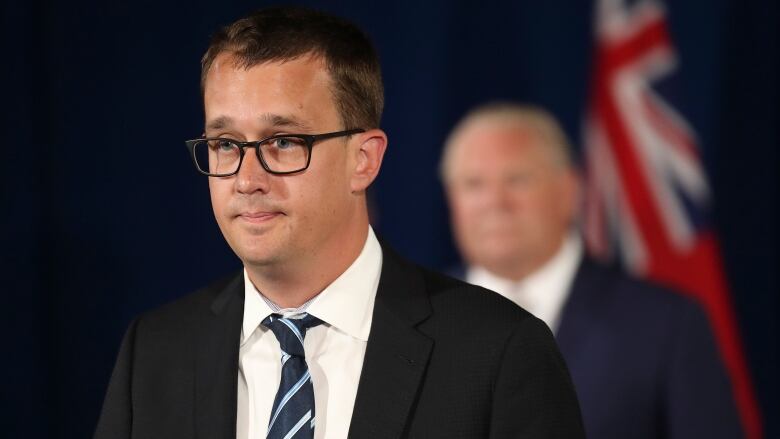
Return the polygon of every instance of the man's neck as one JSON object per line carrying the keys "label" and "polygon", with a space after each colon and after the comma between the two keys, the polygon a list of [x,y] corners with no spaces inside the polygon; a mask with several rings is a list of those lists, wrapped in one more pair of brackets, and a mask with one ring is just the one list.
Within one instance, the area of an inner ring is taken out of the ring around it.
{"label": "man's neck", "polygon": [[368,235],[368,222],[366,221],[357,231],[346,235],[343,239],[331,239],[319,252],[302,257],[294,261],[290,261],[269,266],[255,266],[244,264],[249,278],[257,290],[281,308],[298,308],[316,296],[348,269],[358,257],[363,249]]}
{"label": "man's neck", "polygon": [[558,241],[534,257],[525,259],[521,258],[502,261],[498,261],[492,264],[484,264],[483,267],[495,275],[514,282],[520,282],[539,270],[549,262],[554,256],[560,252],[566,241],[568,235],[561,235]]}

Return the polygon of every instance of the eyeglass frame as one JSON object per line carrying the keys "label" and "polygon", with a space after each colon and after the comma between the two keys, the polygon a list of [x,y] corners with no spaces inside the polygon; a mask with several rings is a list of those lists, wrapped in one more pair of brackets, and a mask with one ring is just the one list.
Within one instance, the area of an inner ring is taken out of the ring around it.
{"label": "eyeglass frame", "polygon": [[[313,147],[316,142],[333,138],[343,137],[365,132],[365,129],[359,128],[319,134],[280,134],[274,135],[255,141],[247,141],[243,142],[228,138],[218,137],[204,137],[185,141],[196,169],[201,174],[211,177],[227,177],[235,175],[239,173],[245,154],[245,148],[254,148],[258,159],[266,172],[275,175],[286,175],[298,173],[305,171],[309,167],[311,160]],[[260,150],[260,145],[279,138],[286,138],[293,137],[304,139],[308,151],[307,160],[303,168],[291,171],[274,171],[270,169],[263,156]],[[213,141],[214,140],[226,140],[236,145],[239,149],[239,161],[235,171],[225,174],[215,174],[203,171],[198,164],[195,153],[195,145],[201,142]]]}

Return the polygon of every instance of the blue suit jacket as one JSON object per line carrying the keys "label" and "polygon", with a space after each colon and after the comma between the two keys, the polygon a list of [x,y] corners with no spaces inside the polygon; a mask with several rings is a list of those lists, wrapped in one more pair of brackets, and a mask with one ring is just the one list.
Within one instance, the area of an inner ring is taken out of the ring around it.
{"label": "blue suit jacket", "polygon": [[682,295],[626,276],[615,270],[604,267],[586,258],[580,265],[562,313],[556,339],[569,368],[579,399],[587,436],[594,439],[693,438],[738,438],[743,436],[729,382],[715,345],[707,318],[697,304]]}

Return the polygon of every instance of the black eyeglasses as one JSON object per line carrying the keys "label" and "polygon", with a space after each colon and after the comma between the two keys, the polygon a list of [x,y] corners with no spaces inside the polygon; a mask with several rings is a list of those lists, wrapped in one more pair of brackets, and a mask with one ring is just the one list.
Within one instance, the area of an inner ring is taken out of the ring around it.
{"label": "black eyeglasses", "polygon": [[256,148],[256,154],[263,168],[269,173],[278,175],[291,174],[304,171],[308,168],[311,158],[311,152],[315,142],[333,138],[353,135],[366,131],[360,128],[314,135],[298,134],[284,134],[271,136],[257,141],[242,142],[227,138],[203,138],[185,141],[190,152],[197,170],[202,174],[215,177],[226,177],[238,173],[245,154],[245,148]]}

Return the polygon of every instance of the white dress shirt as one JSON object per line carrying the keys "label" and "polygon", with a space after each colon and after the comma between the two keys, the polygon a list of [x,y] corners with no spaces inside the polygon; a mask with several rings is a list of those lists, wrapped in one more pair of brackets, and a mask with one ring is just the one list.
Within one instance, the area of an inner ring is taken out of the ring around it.
{"label": "white dress shirt", "polygon": [[323,321],[324,324],[308,329],[304,341],[305,358],[311,375],[315,400],[315,439],[342,439],[347,437],[371,325],[373,308],[382,265],[382,251],[371,227],[361,253],[349,268],[312,300],[298,309],[278,309],[256,290],[244,269],[245,289],[245,303],[240,345],[237,408],[237,439],[265,438],[275,396],[279,385],[281,373],[281,348],[272,331],[260,323],[269,315],[276,312],[289,317],[305,311]]}
{"label": "white dress shirt", "polygon": [[566,238],[557,253],[539,269],[518,282],[500,277],[479,266],[469,267],[466,274],[466,281],[494,291],[511,300],[545,322],[554,333],[557,329],[561,312],[568,295],[583,254],[583,247],[580,237],[573,231]]}

